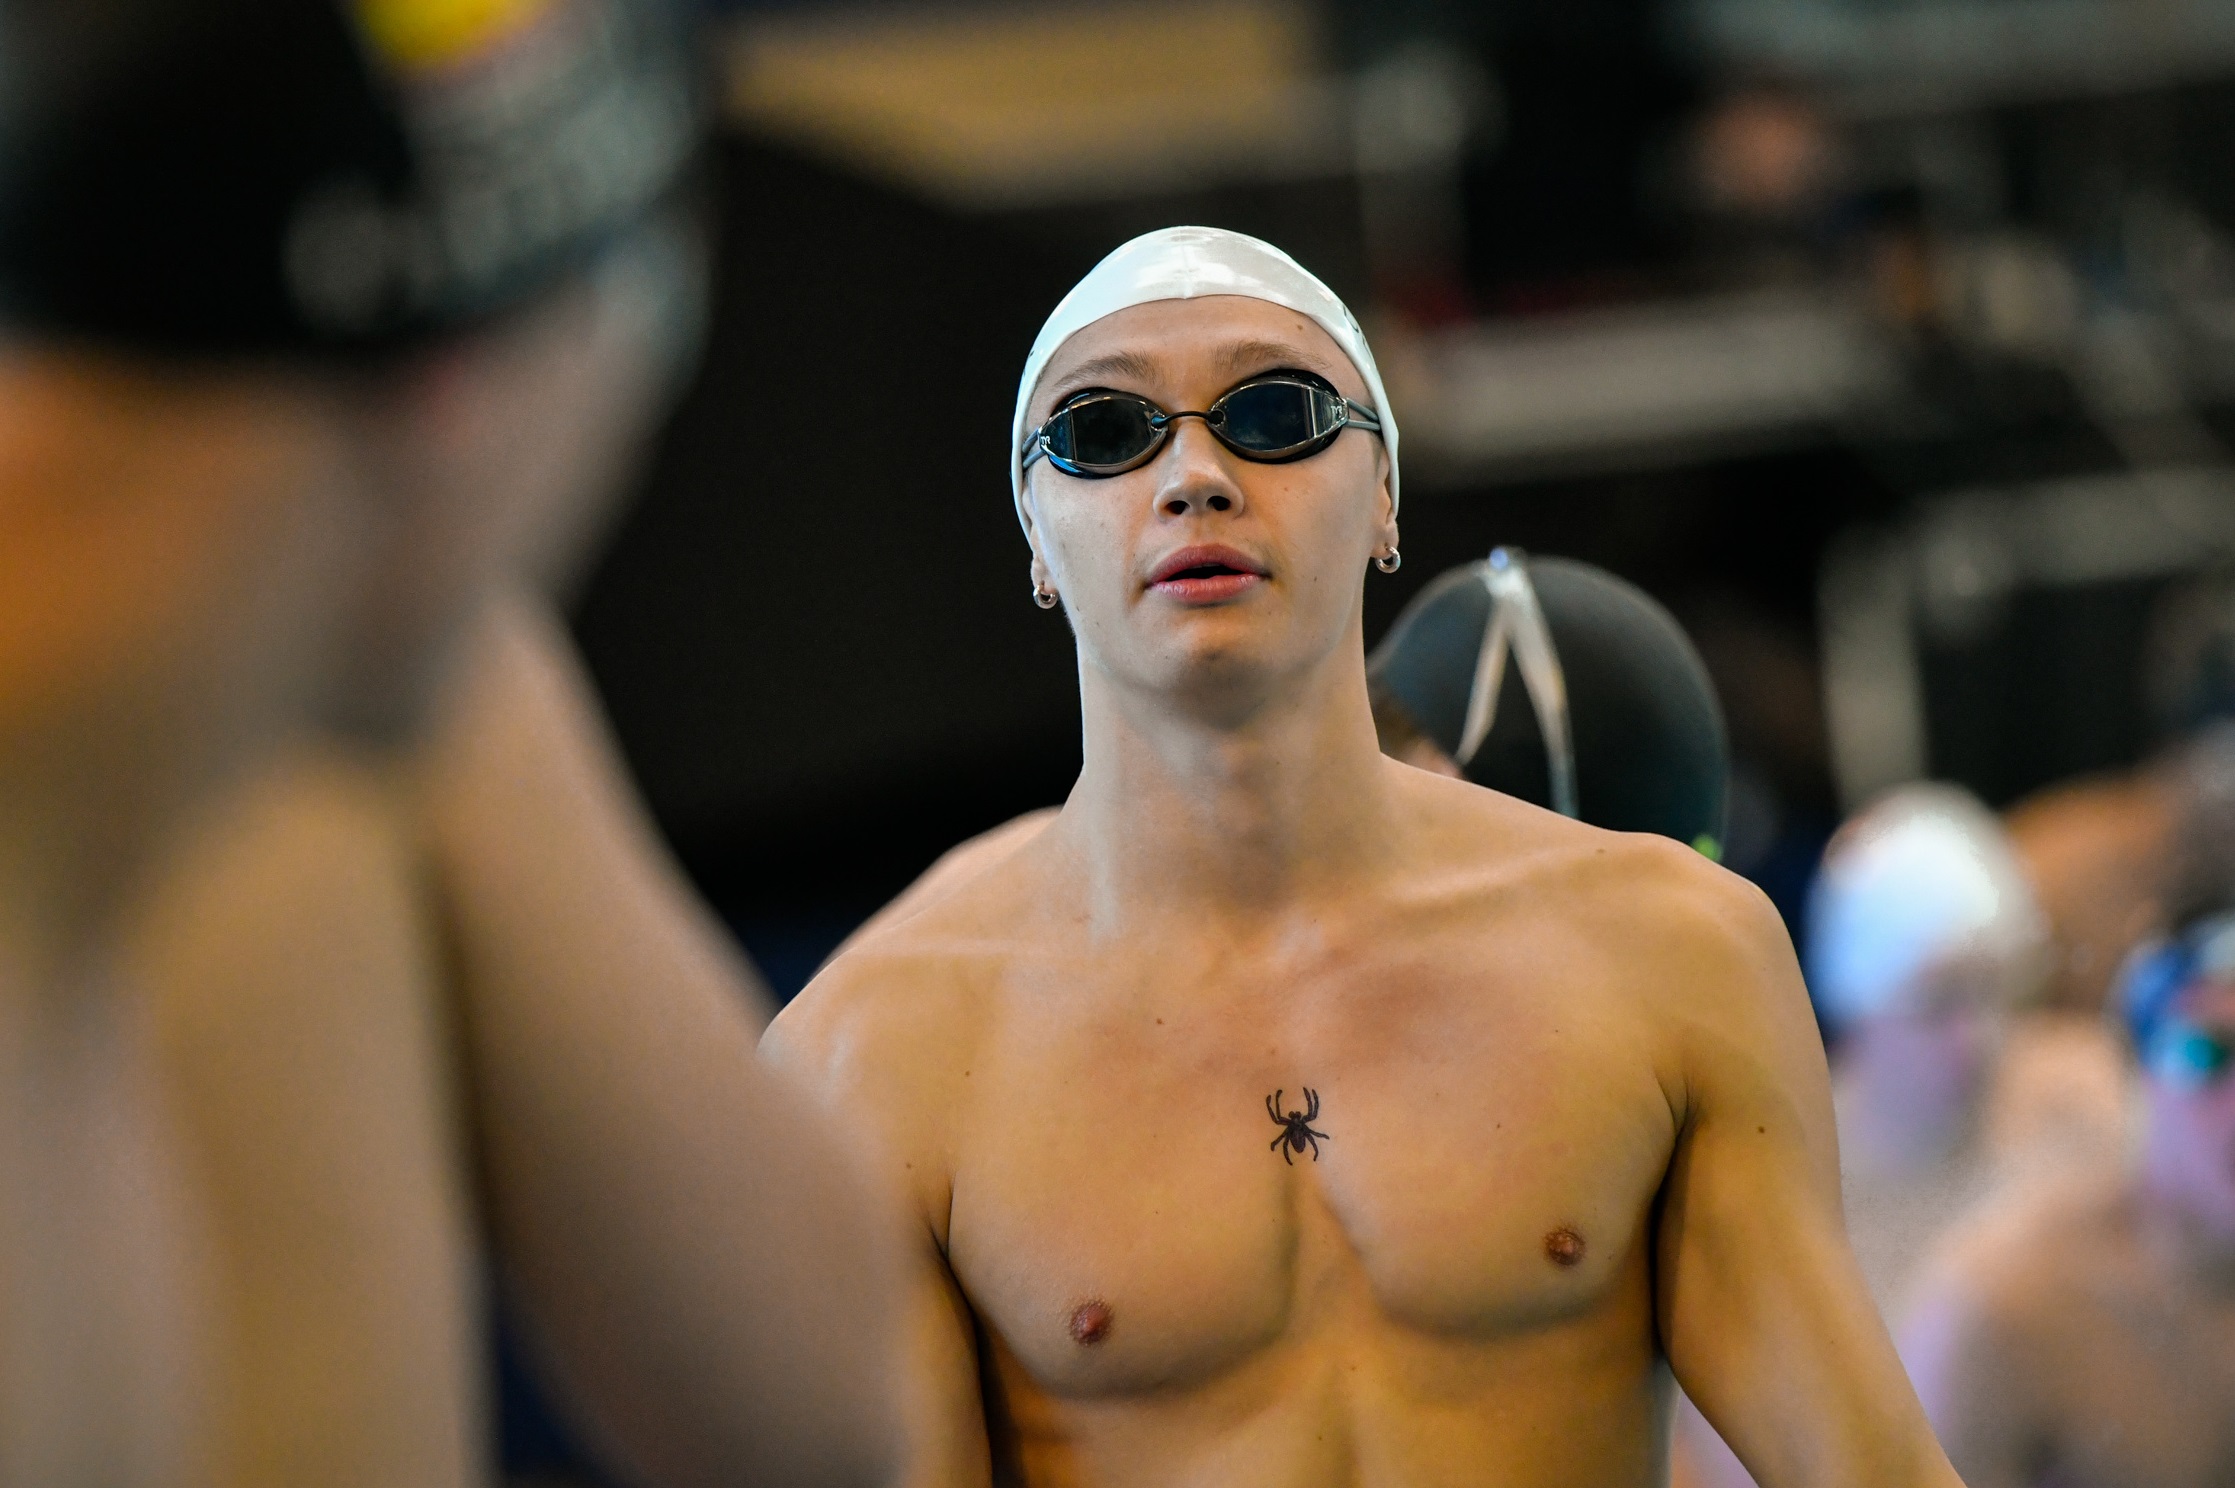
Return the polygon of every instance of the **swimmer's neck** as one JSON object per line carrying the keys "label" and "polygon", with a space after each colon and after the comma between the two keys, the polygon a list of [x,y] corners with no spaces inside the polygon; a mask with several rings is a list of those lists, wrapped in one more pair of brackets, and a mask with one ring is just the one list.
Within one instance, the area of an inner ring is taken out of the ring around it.
{"label": "swimmer's neck", "polygon": [[1378,750],[1360,654],[1347,648],[1250,704],[1223,712],[1126,690],[1082,667],[1083,769],[1061,818],[1061,835],[1083,871],[1094,918],[1113,928],[1165,911],[1246,917],[1268,914],[1360,881],[1381,870],[1391,849],[1389,767]]}

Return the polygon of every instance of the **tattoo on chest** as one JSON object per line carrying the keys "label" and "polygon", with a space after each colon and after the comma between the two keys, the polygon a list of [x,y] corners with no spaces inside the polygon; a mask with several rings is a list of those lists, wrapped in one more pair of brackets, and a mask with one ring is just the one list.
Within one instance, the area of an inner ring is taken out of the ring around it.
{"label": "tattoo on chest", "polygon": [[1315,1091],[1306,1088],[1302,1091],[1306,1101],[1305,1110],[1283,1114],[1282,1106],[1283,1089],[1266,1098],[1267,1112],[1275,1124],[1284,1128],[1281,1134],[1274,1139],[1269,1150],[1280,1150],[1286,1163],[1293,1165],[1293,1154],[1309,1150],[1315,1163],[1320,1157],[1318,1141],[1332,1139],[1327,1133],[1314,1129],[1308,1124],[1319,1116],[1320,1102]]}

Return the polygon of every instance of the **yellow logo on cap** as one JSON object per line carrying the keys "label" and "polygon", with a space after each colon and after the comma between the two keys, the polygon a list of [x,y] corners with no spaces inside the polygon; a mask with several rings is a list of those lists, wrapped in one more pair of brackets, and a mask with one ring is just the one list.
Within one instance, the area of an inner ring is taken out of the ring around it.
{"label": "yellow logo on cap", "polygon": [[551,6],[552,0],[354,0],[359,21],[373,48],[391,63],[404,68],[441,67],[480,55],[525,29]]}

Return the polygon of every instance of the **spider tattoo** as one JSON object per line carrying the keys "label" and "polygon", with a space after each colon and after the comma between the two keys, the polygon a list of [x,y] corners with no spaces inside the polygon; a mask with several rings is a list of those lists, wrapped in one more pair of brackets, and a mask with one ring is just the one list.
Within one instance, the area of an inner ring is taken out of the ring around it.
{"label": "spider tattoo", "polygon": [[1282,1089],[1266,1098],[1266,1107],[1272,1120],[1284,1130],[1274,1140],[1269,1150],[1281,1150],[1285,1162],[1293,1166],[1293,1153],[1300,1153],[1309,1148],[1315,1163],[1319,1158],[1318,1140],[1332,1140],[1328,1134],[1314,1129],[1308,1124],[1319,1115],[1320,1101],[1315,1091],[1305,1087],[1306,1107],[1303,1111],[1284,1114],[1281,1109]]}

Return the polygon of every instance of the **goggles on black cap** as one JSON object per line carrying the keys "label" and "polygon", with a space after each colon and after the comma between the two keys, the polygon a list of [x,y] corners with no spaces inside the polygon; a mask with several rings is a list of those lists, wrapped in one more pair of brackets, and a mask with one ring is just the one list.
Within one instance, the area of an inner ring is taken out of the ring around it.
{"label": "goggles on black cap", "polygon": [[1673,617],[1633,586],[1589,565],[1504,548],[1438,576],[1408,603],[1367,662],[1378,716],[1433,743],[1469,779],[1609,829],[1659,832],[1715,857],[1721,849],[1729,749],[1713,687],[1696,652]]}
{"label": "goggles on black cap", "polygon": [[0,0],[0,327],[187,355],[383,353],[521,302],[626,234],[670,190],[695,140],[695,110],[674,22],[658,0],[233,0]]}

